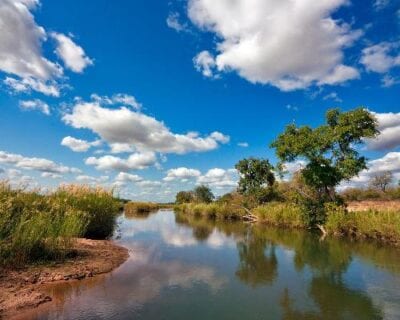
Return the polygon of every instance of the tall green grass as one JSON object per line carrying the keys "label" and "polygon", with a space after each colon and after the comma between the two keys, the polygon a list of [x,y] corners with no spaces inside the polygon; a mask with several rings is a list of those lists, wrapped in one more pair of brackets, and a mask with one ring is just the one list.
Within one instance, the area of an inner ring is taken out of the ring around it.
{"label": "tall green grass", "polygon": [[112,234],[115,223],[115,217],[118,210],[118,200],[114,199],[111,191],[83,186],[63,186],[54,192],[47,195],[43,195],[36,191],[29,191],[21,189],[14,189],[6,182],[0,182],[0,265],[21,265],[25,263],[41,260],[61,258],[68,254],[72,246],[73,238],[83,236],[90,238],[106,238]]}
{"label": "tall green grass", "polygon": [[357,236],[363,236],[369,238],[384,240],[391,242],[400,242],[400,211],[379,211],[375,210],[363,211],[353,211],[349,212],[342,207],[332,207],[327,209],[327,219],[325,226],[329,233]]}
{"label": "tall green grass", "polygon": [[305,222],[304,222],[302,209],[297,205],[290,203],[275,202],[271,202],[253,209],[253,214],[257,217],[260,222],[278,226],[282,226],[294,228],[305,228],[306,226]]}
{"label": "tall green grass", "polygon": [[92,239],[104,239],[110,237],[114,230],[116,216],[120,209],[120,201],[113,196],[113,191],[98,187],[94,187],[82,185],[66,185],[61,187],[50,196],[56,199],[57,202],[64,203],[68,206],[76,210],[85,212],[88,220],[87,226],[83,236]]}
{"label": "tall green grass", "polygon": [[210,218],[214,218],[225,220],[235,220],[240,219],[247,214],[244,209],[238,206],[234,206],[227,203],[219,203],[215,202],[210,204],[202,203],[186,203],[174,206],[174,210],[180,212],[197,216],[202,216]]}

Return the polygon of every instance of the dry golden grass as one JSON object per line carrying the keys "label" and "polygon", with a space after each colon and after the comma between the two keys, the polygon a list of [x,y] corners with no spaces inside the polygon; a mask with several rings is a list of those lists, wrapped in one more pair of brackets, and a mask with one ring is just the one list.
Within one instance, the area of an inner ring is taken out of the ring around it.
{"label": "dry golden grass", "polygon": [[384,211],[398,211],[400,214],[400,200],[366,200],[362,201],[352,201],[348,203],[348,211],[352,212],[357,211],[367,211],[371,210]]}

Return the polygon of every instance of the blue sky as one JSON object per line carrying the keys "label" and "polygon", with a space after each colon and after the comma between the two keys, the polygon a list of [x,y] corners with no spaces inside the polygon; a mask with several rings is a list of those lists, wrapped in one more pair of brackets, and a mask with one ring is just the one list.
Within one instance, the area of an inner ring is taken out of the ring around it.
{"label": "blue sky", "polygon": [[350,1],[340,0],[308,1],[237,0],[115,1],[98,0],[94,1],[0,0],[0,97],[1,110],[0,123],[0,174],[17,184],[50,187],[66,182],[91,183],[117,187],[122,196],[134,199],[167,201],[173,199],[177,190],[188,189],[200,183],[209,184],[218,195],[232,190],[237,180],[233,167],[238,160],[250,156],[265,157],[275,161],[274,151],[267,147],[288,123],[315,125],[322,123],[326,110],[335,106],[345,110],[363,106],[376,113],[382,134],[376,141],[368,141],[362,151],[370,160],[370,170],[364,172],[349,184],[364,184],[371,175],[389,169],[400,179],[400,109],[399,104],[400,72],[400,0]]}

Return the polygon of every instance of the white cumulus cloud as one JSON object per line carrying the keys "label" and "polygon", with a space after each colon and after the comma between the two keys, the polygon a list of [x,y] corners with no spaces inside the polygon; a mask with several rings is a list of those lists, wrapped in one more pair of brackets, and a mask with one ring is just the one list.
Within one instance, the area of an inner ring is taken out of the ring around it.
{"label": "white cumulus cloud", "polygon": [[343,189],[349,187],[363,187],[368,186],[369,181],[375,176],[383,173],[388,171],[392,173],[395,181],[400,179],[400,152],[389,152],[384,156],[380,158],[373,160],[368,161],[367,165],[368,169],[361,171],[359,175],[347,182],[341,184],[340,189]]}
{"label": "white cumulus cloud", "polygon": [[165,181],[184,180],[192,178],[199,177],[201,174],[200,170],[183,167],[179,167],[181,168],[176,168],[168,170],[167,173],[166,177],[163,178],[164,182]]}
{"label": "white cumulus cloud", "polygon": [[101,145],[101,140],[97,140],[92,142],[89,142],[85,140],[79,139],[69,136],[62,138],[61,145],[65,146],[71,149],[72,151],[77,152],[84,152],[88,151],[91,147],[95,147]]}
{"label": "white cumulus cloud", "polygon": [[372,139],[366,139],[367,148],[371,150],[385,150],[394,149],[400,146],[400,113],[395,113],[391,112],[387,113],[378,113],[372,112],[378,121],[378,129],[380,133],[376,138]]}
{"label": "white cumulus cloud", "polygon": [[125,172],[133,170],[141,170],[147,168],[156,164],[157,160],[155,153],[151,152],[145,153],[132,153],[129,157],[125,159],[109,155],[103,156],[98,158],[94,157],[90,157],[85,160],[85,164],[95,166],[99,170],[113,170]]}
{"label": "white cumulus cloud", "polygon": [[215,33],[219,40],[215,52],[215,57],[208,51],[201,52],[195,59],[195,66],[206,76],[210,76],[217,72],[234,70],[242,77],[253,83],[269,84],[286,91],[305,88],[313,84],[323,85],[339,84],[359,77],[359,72],[353,67],[344,64],[344,49],[352,44],[363,33],[359,30],[353,30],[349,24],[333,18],[332,14],[340,8],[348,4],[348,0],[326,0],[322,1],[302,0],[295,1],[289,0],[276,1],[272,0],[190,0],[188,6],[188,14],[192,22],[200,28]]}
{"label": "white cumulus cloud", "polygon": [[184,154],[190,152],[202,152],[216,149],[220,143],[228,143],[229,137],[218,132],[214,132],[207,136],[201,137],[192,132],[187,134],[177,134],[173,133],[161,122],[154,118],[139,112],[134,111],[126,107],[115,108],[113,109],[102,107],[98,101],[86,102],[79,101],[73,108],[71,112],[64,115],[63,118],[64,122],[75,128],[89,129],[100,136],[102,139],[112,145],[118,143],[132,146],[137,150],[144,152],[152,152]]}
{"label": "white cumulus cloud", "polygon": [[380,73],[385,73],[394,67],[400,66],[400,55],[399,53],[400,43],[395,43],[383,42],[378,44],[367,47],[362,52],[361,62],[365,67],[369,71]]}
{"label": "white cumulus cloud", "polygon": [[229,188],[233,188],[237,186],[238,180],[238,172],[234,169],[229,169],[227,170],[219,168],[215,168],[208,170],[205,174],[198,177],[197,182],[199,184],[203,184],[220,189]]}
{"label": "white cumulus cloud", "polygon": [[20,101],[19,103],[20,107],[24,110],[37,110],[47,115],[50,115],[50,108],[47,103],[39,99],[33,99],[35,100],[30,100]]}
{"label": "white cumulus cloud", "polygon": [[37,25],[31,12],[37,7],[39,1],[33,0],[29,1],[23,0],[2,0],[0,3],[0,19],[1,23],[0,42],[0,70],[10,74],[16,75],[22,78],[31,77],[37,78],[43,80],[47,80],[55,76],[61,76],[62,70],[59,66],[43,57],[41,48],[42,42],[46,40],[47,36],[43,27]]}
{"label": "white cumulus cloud", "polygon": [[50,35],[56,40],[58,45],[55,52],[60,59],[64,62],[65,66],[74,72],[79,73],[83,72],[86,67],[93,64],[93,60],[88,57],[85,53],[82,47],[78,45],[69,37],[62,33],[52,32]]}
{"label": "white cumulus cloud", "polygon": [[42,158],[30,157],[25,157],[21,155],[17,154],[8,153],[4,151],[0,151],[0,163],[5,163],[14,165],[16,167],[24,169],[33,170],[44,172],[57,173],[80,173],[80,170],[76,168],[64,166],[65,165],[55,163],[54,161]]}

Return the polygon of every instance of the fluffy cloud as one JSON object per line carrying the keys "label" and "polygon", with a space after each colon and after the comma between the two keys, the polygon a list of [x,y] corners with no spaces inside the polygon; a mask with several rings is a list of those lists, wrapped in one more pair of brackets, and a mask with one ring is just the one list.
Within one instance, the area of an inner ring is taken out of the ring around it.
{"label": "fluffy cloud", "polygon": [[20,79],[9,77],[5,77],[4,84],[10,88],[13,92],[18,93],[24,92],[25,93],[29,93],[33,90],[44,94],[49,96],[60,97],[60,90],[61,86],[57,83],[53,81],[44,82],[44,81],[36,79],[31,77]]}
{"label": "fluffy cloud", "polygon": [[[32,13],[40,4],[39,0],[2,0],[0,3],[0,19],[1,23],[0,44],[0,70],[10,75],[14,75],[6,78],[4,82],[12,91],[19,92],[29,92],[33,90],[48,95],[58,97],[62,86],[57,82],[63,77],[64,71],[62,67],[57,63],[51,61],[44,56],[42,50],[42,45],[48,39],[48,35],[45,29],[37,24]],[[55,52],[68,68],[76,72],[80,72],[88,65],[93,63],[84,53],[83,49],[75,44],[70,38],[60,33],[51,33],[50,36],[56,39],[58,45]]]}
{"label": "fluffy cloud", "polygon": [[218,168],[214,168],[209,170],[203,175],[198,178],[197,181],[198,184],[203,184],[211,186],[209,187],[214,187],[218,189],[232,188],[237,186],[238,179],[238,175],[236,169],[230,169],[226,170]]}
{"label": "fluffy cloud", "polygon": [[64,137],[60,144],[71,149],[72,151],[77,152],[85,152],[89,150],[89,148],[94,147],[101,145],[101,140],[97,140],[92,142],[87,142],[89,141],[74,138],[70,136]]}
{"label": "fluffy cloud", "polygon": [[97,158],[95,157],[90,157],[86,159],[85,164],[95,166],[99,170],[115,170],[125,172],[133,170],[141,170],[149,167],[156,164],[157,160],[155,153],[151,152],[144,153],[133,153],[126,159],[121,158],[109,155]]}
{"label": "fluffy cloud", "polygon": [[365,187],[371,179],[374,176],[388,171],[392,172],[395,179],[400,181],[400,152],[390,152],[381,158],[369,161],[367,165],[368,169],[361,172],[358,177],[353,178],[348,182],[342,184],[339,188],[354,187]]}
{"label": "fluffy cloud", "polygon": [[207,51],[202,51],[194,57],[193,62],[195,67],[197,71],[201,72],[205,77],[215,77],[214,73],[216,66],[215,58]]}
{"label": "fluffy cloud", "polygon": [[111,145],[110,143],[111,153],[115,154],[120,153],[134,152],[134,148],[130,145],[125,143],[112,143]]}
{"label": "fluffy cloud", "polygon": [[348,80],[358,78],[360,73],[354,68],[343,64],[343,50],[354,42],[362,33],[358,30],[352,30],[349,24],[332,18],[332,14],[341,7],[348,4],[348,0],[334,0],[316,1],[304,0],[298,1],[284,0],[280,1],[268,0],[239,0],[235,1],[227,0],[216,1],[210,0],[189,0],[188,14],[193,23],[203,30],[214,32],[220,40],[217,45],[215,57],[207,51],[201,52],[195,59],[195,66],[206,76],[211,76],[216,72],[234,70],[242,77],[253,83],[270,84],[286,91],[305,88],[313,84],[338,84]]}
{"label": "fluffy cloud", "polygon": [[143,178],[137,175],[130,174],[125,172],[121,172],[116,176],[115,180],[121,182],[135,182],[133,183],[139,182],[143,180]]}
{"label": "fluffy cloud", "polygon": [[21,155],[9,153],[0,150],[0,163],[5,163],[14,165],[16,167],[31,170],[35,170],[43,172],[58,173],[80,173],[80,169],[65,166],[54,162],[50,160],[42,158],[31,157],[25,157]]}
{"label": "fluffy cloud", "polygon": [[78,45],[69,37],[61,33],[52,32],[50,35],[57,41],[58,45],[55,52],[59,58],[63,60],[65,66],[74,72],[81,73],[88,66],[93,64],[93,61],[88,57],[86,55],[82,47]]}
{"label": "fluffy cloud", "polygon": [[163,123],[151,117],[139,112],[136,112],[126,107],[122,107],[118,109],[111,109],[102,107],[98,101],[86,102],[79,101],[73,108],[71,113],[65,114],[63,117],[64,122],[75,128],[82,128],[89,129],[100,136],[105,141],[111,144],[119,143],[132,146],[137,150],[144,152],[155,152],[184,154],[190,152],[199,152],[212,150],[217,148],[220,143],[228,143],[229,137],[218,132],[214,132],[205,137],[200,137],[197,133],[179,134],[172,133]]}
{"label": "fluffy cloud", "polygon": [[369,71],[380,73],[385,73],[389,71],[392,67],[400,66],[400,54],[398,54],[398,50],[400,46],[400,43],[393,43],[384,42],[365,48],[362,52],[362,56],[360,61],[365,67]]}
{"label": "fluffy cloud", "polygon": [[381,80],[382,86],[387,88],[399,83],[400,83],[400,81],[399,79],[388,74],[385,74],[382,78]]}
{"label": "fluffy cloud", "polygon": [[387,113],[376,113],[372,112],[378,121],[378,127],[380,134],[377,138],[373,139],[366,139],[367,148],[371,150],[387,150],[396,148],[400,146],[400,113],[395,113],[391,112]]}
{"label": "fluffy cloud", "polygon": [[29,100],[21,101],[20,102],[19,104],[22,109],[27,110],[37,110],[47,115],[50,115],[50,109],[48,105],[48,104],[41,100],[37,99],[33,100]]}
{"label": "fluffy cloud", "polygon": [[22,78],[32,77],[44,80],[48,80],[54,76],[59,76],[63,73],[60,67],[42,56],[41,47],[42,42],[46,40],[46,31],[35,23],[31,10],[35,9],[39,2],[36,0],[2,0],[0,4],[0,19],[2,27],[2,31],[0,34],[0,69],[7,73],[16,75]]}
{"label": "fluffy cloud", "polygon": [[199,170],[187,168],[185,167],[181,167],[179,168],[171,169],[167,171],[167,176],[162,179],[165,181],[184,180],[196,177],[198,177],[202,174]]}

